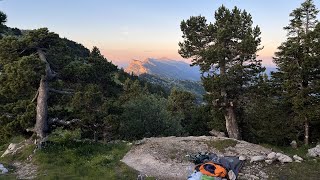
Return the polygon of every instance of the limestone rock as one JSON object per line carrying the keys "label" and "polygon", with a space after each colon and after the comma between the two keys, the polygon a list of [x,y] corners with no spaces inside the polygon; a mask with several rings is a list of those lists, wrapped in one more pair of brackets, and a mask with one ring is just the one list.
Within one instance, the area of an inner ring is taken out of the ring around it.
{"label": "limestone rock", "polygon": [[245,161],[246,159],[246,157],[242,155],[240,156],[239,157],[240,162],[241,161]]}
{"label": "limestone rock", "polygon": [[2,165],[4,164],[0,164],[0,169],[1,173],[0,174],[4,174],[8,173],[8,169],[7,169]]}
{"label": "limestone rock", "polygon": [[272,164],[274,160],[273,160],[268,159],[264,161],[268,164]]}
{"label": "limestone rock", "polygon": [[17,144],[13,143],[10,143],[8,147],[4,153],[3,153],[1,157],[3,157],[9,154],[15,154],[25,146],[25,144],[21,143]]}
{"label": "limestone rock", "polygon": [[293,162],[292,158],[286,155],[281,153],[277,153],[276,156],[278,161],[280,161],[282,163],[288,163]]}
{"label": "limestone rock", "polygon": [[216,130],[212,129],[214,130],[212,130],[208,133],[212,135],[212,136],[219,137],[226,137],[225,133],[224,132],[220,132]]}
{"label": "limestone rock", "polygon": [[145,137],[144,139],[140,140],[138,140],[133,144],[137,145],[141,145],[145,143],[146,141]]}
{"label": "limestone rock", "polygon": [[255,156],[251,157],[251,158],[250,162],[253,163],[251,162],[256,162],[265,160],[265,156]]}
{"label": "limestone rock", "polygon": [[315,157],[319,156],[320,158],[320,145],[317,145],[316,147],[309,149],[308,150],[307,156],[311,157]]}
{"label": "limestone rock", "polygon": [[296,149],[297,147],[297,143],[294,139],[290,144],[293,149]]}
{"label": "limestone rock", "polygon": [[276,153],[274,152],[272,152],[268,154],[267,157],[268,160],[276,160],[277,158]]}
{"label": "limestone rock", "polygon": [[302,162],[300,161],[303,161],[303,158],[299,157],[298,155],[294,155],[293,158],[294,160]]}

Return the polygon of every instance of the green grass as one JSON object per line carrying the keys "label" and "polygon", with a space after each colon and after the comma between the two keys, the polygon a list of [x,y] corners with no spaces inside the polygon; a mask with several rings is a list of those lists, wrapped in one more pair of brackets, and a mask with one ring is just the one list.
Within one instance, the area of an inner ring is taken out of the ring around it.
{"label": "green grass", "polygon": [[[76,141],[77,134],[59,130],[51,134],[48,141],[42,149],[37,151],[33,156],[32,163],[38,167],[37,172],[37,179],[45,180],[66,179],[70,180],[77,179],[97,179],[120,180],[125,180],[136,179],[138,172],[137,172],[120,161],[125,154],[130,150],[131,146],[123,142],[109,144],[87,141]],[[28,163],[27,160],[28,156],[32,154],[35,147],[35,145],[29,145],[21,152],[15,155],[2,158],[0,158],[0,163],[2,163],[9,168],[9,174],[5,175],[0,175],[0,180],[5,179],[16,179],[13,173],[14,172],[13,162],[19,161]]]}
{"label": "green grass", "polygon": [[230,147],[235,147],[237,143],[237,141],[230,139],[226,139],[224,140],[220,140],[204,141],[204,143],[210,148],[214,148],[221,152],[225,152],[225,148]]}
{"label": "green grass", "polygon": [[275,163],[271,166],[267,166],[266,171],[273,175],[269,178],[272,180],[276,180],[280,179],[287,180],[293,180],[298,179],[309,180],[319,179],[320,175],[320,159],[310,158],[306,156],[307,153],[309,148],[313,148],[310,146],[300,146],[299,148],[295,149],[289,146],[289,147],[274,146],[270,145],[262,144],[262,146],[273,149],[273,151],[277,152],[281,152],[292,157],[293,155],[297,155],[303,158],[305,160],[301,163],[300,163],[292,162],[294,163],[283,164],[283,165],[279,163],[275,164]]}
{"label": "green grass", "polygon": [[287,180],[297,180],[295,179],[312,180],[319,179],[320,175],[320,159],[315,159],[317,160],[306,160],[301,163],[295,163],[295,162],[282,165],[280,164],[269,166],[265,170],[271,174],[273,175],[269,178],[272,180],[276,180],[280,179]]}
{"label": "green grass", "polygon": [[295,149],[290,146],[275,146],[267,144],[260,144],[261,146],[271,149],[275,152],[281,152],[285,154],[290,156],[297,155],[303,158],[309,158],[307,157],[306,156],[306,155],[308,151],[308,149],[315,147],[313,146],[304,146],[304,145],[299,147],[296,149]]}
{"label": "green grass", "polygon": [[108,144],[85,142],[66,141],[64,142],[54,142],[48,145],[36,154],[34,158],[34,163],[38,165],[39,169],[38,176],[39,179],[109,179],[121,180],[130,179],[136,179],[137,175],[137,172],[130,168],[120,161],[125,154],[130,148],[127,144],[123,143],[115,144]]}

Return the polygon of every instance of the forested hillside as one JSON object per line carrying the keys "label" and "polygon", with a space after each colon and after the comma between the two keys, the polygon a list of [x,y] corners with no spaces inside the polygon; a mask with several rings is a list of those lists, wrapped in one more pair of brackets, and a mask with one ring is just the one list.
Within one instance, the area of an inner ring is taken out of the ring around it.
{"label": "forested hillside", "polygon": [[[211,128],[228,132],[230,137],[248,140],[252,142],[271,143],[285,145],[294,140],[316,143],[319,139],[319,76],[319,38],[320,27],[315,16],[317,11],[311,1],[306,1],[301,7],[293,11],[289,25],[284,29],[288,31],[288,39],[280,46],[275,58],[279,70],[268,77],[264,72],[264,68],[256,55],[260,47],[260,28],[253,26],[252,18],[250,14],[237,8],[230,10],[223,6],[215,12],[215,23],[209,23],[203,16],[193,17],[181,23],[184,41],[180,43],[180,53],[183,57],[192,58],[194,63],[199,65],[204,75],[202,80],[206,91],[206,105],[197,104],[194,95],[175,89],[170,93],[164,88],[141,81],[136,77],[128,74],[104,58],[96,46],[90,51],[82,45],[59,36],[45,28],[25,31],[5,26],[6,15],[1,13],[0,67],[1,71],[0,79],[1,123],[0,138],[2,143],[8,142],[10,138],[19,135],[29,138],[35,133],[39,138],[43,138],[59,126],[71,130],[80,130],[82,138],[107,141],[120,138],[137,139],[144,137],[168,135],[205,135]],[[159,112],[157,117],[151,117],[155,112]],[[200,44],[196,39],[203,39]],[[217,50],[216,46],[225,47]],[[177,128],[166,129],[172,126]]]}
{"label": "forested hillside", "polygon": [[[290,20],[284,29],[287,33],[287,38],[279,47],[274,56],[274,62],[277,66],[277,71],[267,75],[257,53],[263,48],[261,44],[261,29],[254,24],[251,14],[236,7],[229,9],[223,6],[216,10],[210,22],[205,16],[193,16],[181,22],[182,39],[179,45],[179,54],[184,58],[191,59],[193,64],[200,67],[203,88],[188,81],[179,82],[182,87],[175,88],[165,80],[146,75],[139,77],[125,72],[103,56],[98,47],[87,48],[77,42],[64,38],[46,28],[26,30],[6,26],[7,16],[0,10],[0,151],[2,154],[12,140],[19,139],[28,140],[36,143],[28,151],[36,153],[36,160],[41,168],[50,167],[50,163],[65,164],[63,158],[50,161],[49,154],[58,159],[59,152],[66,156],[70,156],[69,162],[74,165],[69,172],[74,172],[75,167],[85,164],[89,167],[108,168],[115,166],[120,166],[119,161],[130,146],[115,143],[123,140],[131,142],[148,137],[179,136],[196,136],[209,135],[209,131],[213,129],[224,132],[231,138],[244,140],[253,143],[285,147],[289,146],[292,141],[296,141],[299,147],[315,146],[320,140],[320,24],[317,18],[318,11],[312,0],[307,0],[289,14]],[[204,103],[199,103],[199,92],[202,93]],[[110,172],[112,179],[118,177]],[[191,92],[181,90],[189,88]],[[90,166],[85,163],[90,159]],[[96,172],[93,168],[89,172]],[[112,168],[111,172],[118,172]]]}

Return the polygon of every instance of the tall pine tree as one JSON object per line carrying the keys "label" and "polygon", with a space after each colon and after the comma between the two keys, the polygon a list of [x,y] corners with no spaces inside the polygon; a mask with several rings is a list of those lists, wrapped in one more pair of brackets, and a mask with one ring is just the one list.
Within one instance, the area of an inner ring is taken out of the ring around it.
{"label": "tall pine tree", "polygon": [[304,128],[304,143],[309,144],[310,119],[314,116],[314,108],[320,98],[317,89],[314,85],[319,81],[319,56],[315,52],[314,44],[317,44],[319,38],[317,34],[313,32],[318,22],[316,18],[318,11],[312,0],[307,0],[302,3],[300,7],[292,11],[290,15],[291,19],[289,25],[283,28],[288,31],[287,40],[278,47],[278,52],[275,53],[274,62],[277,64],[279,72],[274,75],[280,79],[281,79],[284,96],[291,102],[295,118],[297,122],[303,124]]}
{"label": "tall pine tree", "polygon": [[253,27],[252,18],[250,14],[237,8],[230,10],[222,5],[215,13],[215,22],[208,24],[206,18],[201,16],[193,17],[185,21],[181,21],[181,30],[183,33],[183,42],[179,43],[180,48],[179,52],[182,57],[187,58],[192,58],[193,65],[199,65],[204,76],[203,79],[206,91],[209,92],[213,100],[213,104],[223,110],[226,123],[226,129],[230,138],[240,139],[240,131],[238,127],[238,123],[236,111],[239,109],[241,97],[247,89],[252,85],[258,74],[264,70],[261,66],[261,61],[256,59],[261,40],[259,27]]}

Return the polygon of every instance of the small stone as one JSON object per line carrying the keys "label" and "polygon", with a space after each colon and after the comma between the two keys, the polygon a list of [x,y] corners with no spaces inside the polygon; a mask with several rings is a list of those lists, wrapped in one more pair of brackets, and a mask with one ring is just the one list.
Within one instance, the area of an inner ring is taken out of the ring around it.
{"label": "small stone", "polygon": [[272,164],[274,160],[271,160],[269,159],[264,161],[268,164]]}
{"label": "small stone", "polygon": [[240,157],[239,155],[239,160],[241,161],[245,161],[246,159],[246,157],[241,155]]}
{"label": "small stone", "polygon": [[212,135],[212,136],[219,137],[226,137],[225,133],[224,132],[220,132],[214,129],[213,129],[208,133]]}
{"label": "small stone", "polygon": [[259,176],[265,179],[268,179],[269,177],[265,172],[261,171],[259,172]]}
{"label": "small stone", "polygon": [[276,158],[276,153],[274,152],[272,152],[267,155],[267,159],[271,160],[275,160],[277,157]]}
{"label": "small stone", "polygon": [[298,160],[294,160],[296,161],[295,162],[300,163],[302,162]]}
{"label": "small stone", "polygon": [[315,157],[319,156],[320,158],[320,145],[317,145],[316,147],[309,149],[308,150],[307,156],[311,157]]}
{"label": "small stone", "polygon": [[296,160],[301,161],[299,162],[303,161],[303,158],[302,158],[297,155],[295,155],[292,157]]}
{"label": "small stone", "polygon": [[297,149],[297,143],[294,139],[290,144],[293,149]]}
{"label": "small stone", "polygon": [[253,163],[251,162],[256,162],[265,160],[265,156],[255,156],[251,157],[251,158],[250,162]]}
{"label": "small stone", "polygon": [[248,176],[252,179],[258,179],[260,178],[254,175],[253,175]]}
{"label": "small stone", "polygon": [[284,163],[288,163],[293,162],[292,158],[286,155],[281,153],[277,153],[276,156],[278,161],[279,161],[283,164]]}
{"label": "small stone", "polygon": [[146,140],[144,139],[140,140],[139,140],[134,143],[136,145],[140,145],[144,144]]}

